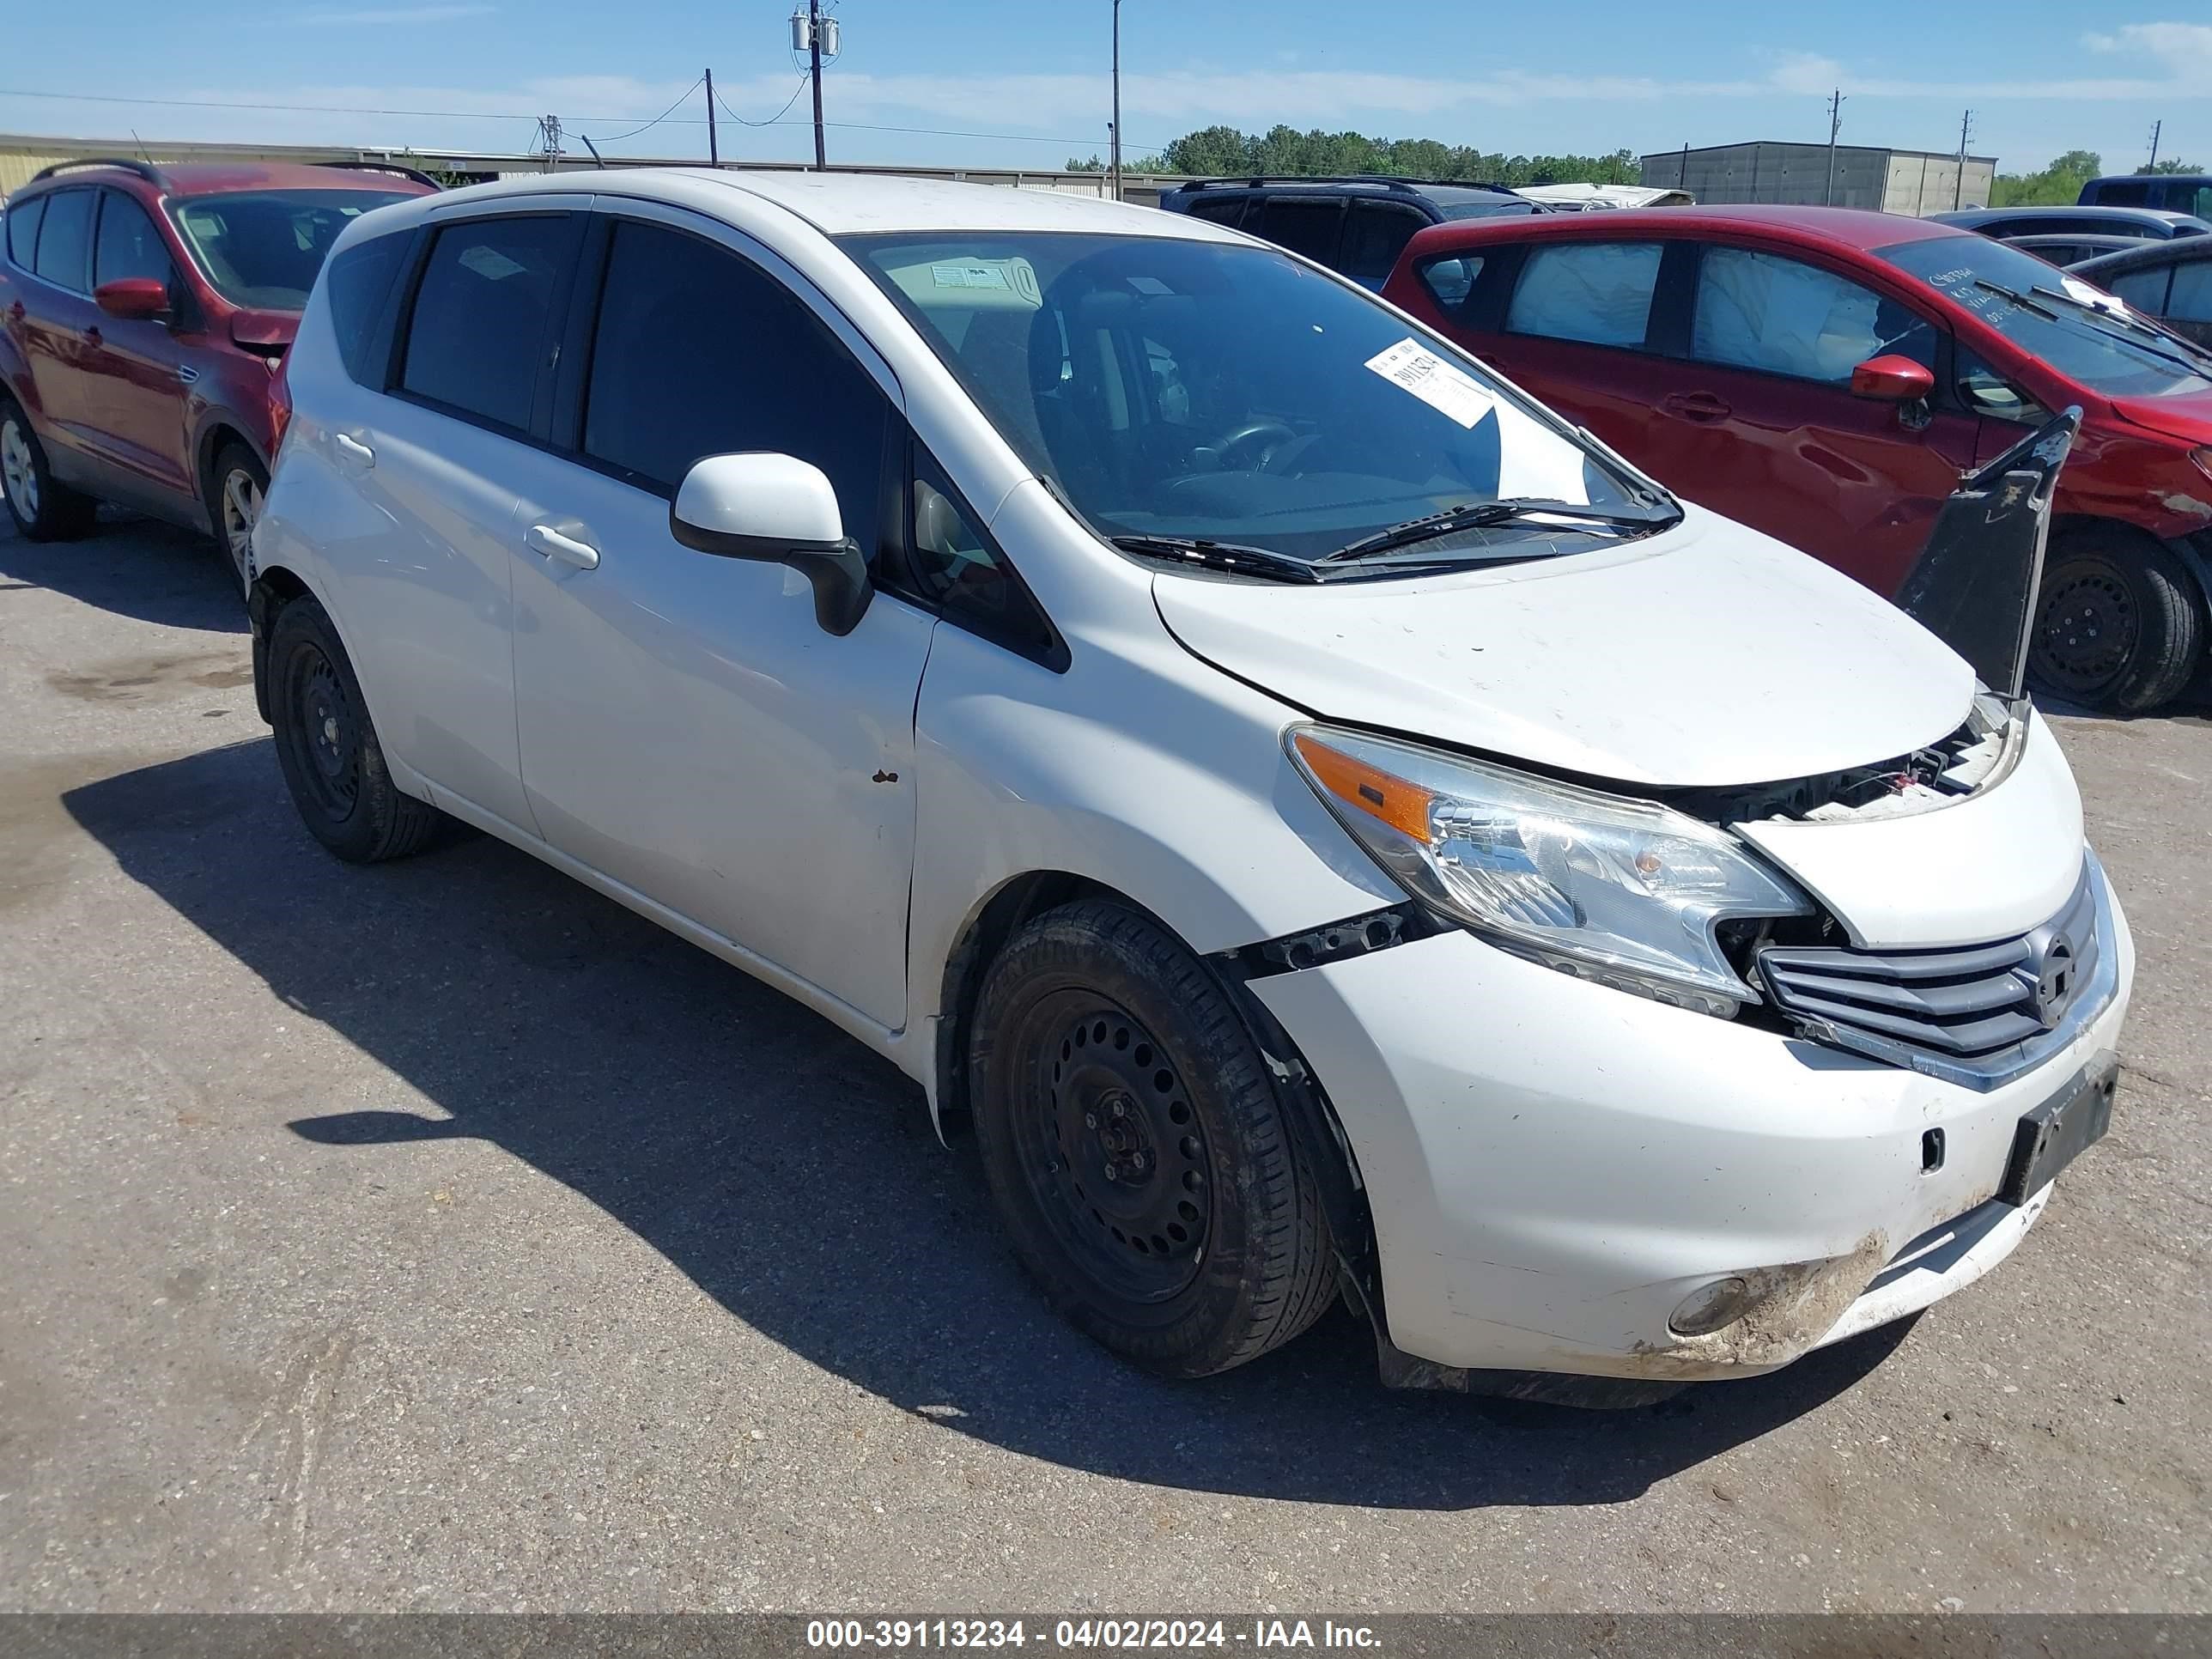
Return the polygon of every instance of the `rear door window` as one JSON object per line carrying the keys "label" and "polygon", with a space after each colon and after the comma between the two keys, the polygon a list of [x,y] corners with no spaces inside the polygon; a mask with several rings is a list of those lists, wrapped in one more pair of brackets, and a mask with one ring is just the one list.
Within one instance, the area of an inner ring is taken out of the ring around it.
{"label": "rear door window", "polygon": [[1234,228],[1238,224],[1243,214],[1249,198],[1242,196],[1204,197],[1193,202],[1188,210],[1190,216]]}
{"label": "rear door window", "polygon": [[1855,366],[1877,356],[1902,355],[1933,370],[1937,335],[1932,324],[1910,309],[1846,277],[1802,261],[1753,250],[1711,246],[1701,263],[1692,331],[1692,356],[1707,363],[1751,369],[1846,387]]}
{"label": "rear door window", "polygon": [[1572,241],[1534,246],[1525,261],[1507,313],[1505,326],[1510,332],[1603,345],[1642,347],[1646,338],[1662,256],[1662,244]]}
{"label": "rear door window", "polygon": [[60,287],[80,292],[86,290],[95,191],[88,188],[60,191],[46,198],[46,210],[39,240],[35,265],[37,276]]}
{"label": "rear door window", "polygon": [[150,278],[168,284],[173,271],[168,249],[150,217],[135,200],[118,191],[104,191],[94,256],[94,286],[125,278]]}
{"label": "rear door window", "polygon": [[35,248],[47,198],[42,196],[11,207],[7,211],[4,219],[9,256],[16,265],[27,270],[33,270]]}
{"label": "rear door window", "polygon": [[887,399],[875,381],[811,309],[781,282],[730,250],[665,226],[626,220],[616,223],[592,345],[584,413],[582,447],[587,456],[629,483],[670,496],[694,462],[708,455],[750,451],[787,453],[820,467],[833,484],[847,534],[872,550],[880,523]]}
{"label": "rear door window", "polygon": [[568,215],[463,221],[443,228],[432,247],[415,301],[400,385],[406,392],[458,414],[522,433],[529,429],[539,374],[546,362],[550,319],[574,233]]}
{"label": "rear door window", "polygon": [[1429,221],[1412,209],[1385,203],[1360,201],[1351,204],[1345,223],[1338,270],[1368,286],[1379,288],[1389,275],[1405,246]]}
{"label": "rear door window", "polygon": [[1334,265],[1344,204],[1339,199],[1291,197],[1267,198],[1243,228],[1291,252],[1325,264]]}

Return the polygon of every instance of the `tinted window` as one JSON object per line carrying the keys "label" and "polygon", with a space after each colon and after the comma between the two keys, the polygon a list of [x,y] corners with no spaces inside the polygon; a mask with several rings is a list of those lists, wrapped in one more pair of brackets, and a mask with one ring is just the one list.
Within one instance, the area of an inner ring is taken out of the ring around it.
{"label": "tinted window", "polygon": [[757,450],[790,454],[821,467],[836,489],[847,534],[872,548],[878,523],[887,399],[847,349],[784,284],[731,252],[666,228],[624,221],[616,226],[593,344],[584,423],[584,450],[640,484],[672,493],[694,461],[706,455]]}
{"label": "tinted window", "polygon": [[2106,289],[2137,309],[2153,316],[2165,314],[2170,267],[2161,265],[2131,270],[2112,278],[2103,283]]}
{"label": "tinted window", "polygon": [[1338,200],[1279,197],[1264,199],[1254,218],[1243,228],[1292,252],[1323,264],[1333,264],[1343,204]]}
{"label": "tinted window", "polygon": [[1573,341],[1637,347],[1644,342],[1662,251],[1657,243],[1562,242],[1533,248],[1523,267],[1505,320],[1507,331]]}
{"label": "tinted window", "polygon": [[411,240],[406,234],[383,235],[356,245],[331,262],[325,282],[328,310],[347,373],[357,382],[381,391],[387,364],[369,362],[377,320]]}
{"label": "tinted window", "polygon": [[1232,196],[1225,198],[1205,197],[1192,203],[1188,211],[1194,216],[1234,227],[1242,216],[1248,198]]}
{"label": "tinted window", "polygon": [[2189,213],[2199,218],[2212,220],[2212,185],[2200,185],[2191,188],[2169,190],[2166,206],[2171,209]]}
{"label": "tinted window", "polygon": [[1480,274],[1484,263],[1484,255],[1464,254],[1428,261],[1419,269],[1419,279],[1446,312],[1456,310],[1466,300]]}
{"label": "tinted window", "polygon": [[511,428],[528,428],[560,264],[573,238],[573,227],[565,215],[459,222],[442,230],[433,246],[415,303],[401,385],[411,393]]}
{"label": "tinted window", "polygon": [[331,246],[352,220],[380,205],[409,198],[409,192],[340,189],[234,193],[182,200],[170,210],[189,248],[212,284],[234,304],[290,310],[303,309],[316,276]]}
{"label": "tinted window", "polygon": [[32,269],[40,226],[45,211],[46,198],[41,196],[8,209],[4,219],[9,253],[15,263],[26,269]]}
{"label": "tinted window", "polygon": [[40,277],[64,287],[82,291],[85,288],[94,191],[82,189],[58,191],[46,198],[47,205],[38,246],[35,270]]}
{"label": "tinted window", "polygon": [[2212,322],[2212,259],[2197,259],[2173,266],[2172,286],[2165,313],[2174,320],[2198,323]]}
{"label": "tinted window", "polygon": [[1692,354],[1698,360],[1846,386],[1856,364],[1888,353],[1906,356],[1933,370],[1936,333],[1931,325],[1904,307],[1837,274],[1792,259],[1751,250],[1712,246],[1702,259],[1692,325]]}
{"label": "tinted window", "polygon": [[2150,180],[2102,180],[2094,189],[2095,205],[2150,206],[2154,186]]}
{"label": "tinted window", "polygon": [[149,277],[167,285],[172,275],[172,262],[167,250],[149,216],[137,202],[116,191],[106,191],[100,220],[94,259],[94,285],[129,277]]}
{"label": "tinted window", "polygon": [[910,498],[909,547],[917,580],[945,616],[973,631],[1031,657],[1047,659],[1055,654],[1055,634],[1025,587],[992,542],[978,528],[945,478],[932,464],[917,465]]}
{"label": "tinted window", "polygon": [[1346,222],[1338,267],[1346,274],[1376,288],[1387,278],[1408,240],[1428,222],[1422,216],[1408,209],[1378,203],[1356,202],[1351,205]]}

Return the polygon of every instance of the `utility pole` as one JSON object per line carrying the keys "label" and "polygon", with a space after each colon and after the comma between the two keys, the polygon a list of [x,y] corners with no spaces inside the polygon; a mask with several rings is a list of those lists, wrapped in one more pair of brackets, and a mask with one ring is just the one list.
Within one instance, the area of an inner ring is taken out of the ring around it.
{"label": "utility pole", "polygon": [[1112,198],[1118,202],[1122,198],[1121,147],[1119,94],[1120,86],[1119,63],[1119,9],[1121,0],[1112,0],[1112,117],[1110,127],[1110,164]]}
{"label": "utility pole", "polygon": [[544,156],[544,170],[550,173],[556,171],[561,153],[562,135],[562,122],[556,114],[546,114],[538,118],[540,143]]}
{"label": "utility pole", "polygon": [[809,9],[808,45],[810,55],[815,159],[816,171],[826,169],[822,88],[822,22],[819,0],[808,0]]}
{"label": "utility pole", "polygon": [[1954,191],[1954,211],[1963,205],[1963,182],[1972,111],[1969,108],[1963,112],[1958,155],[1958,167]]}
{"label": "utility pole", "polygon": [[710,165],[719,167],[719,151],[714,94],[711,67],[704,70],[704,80],[708,133],[709,143]]}
{"label": "utility pole", "polygon": [[1844,98],[1838,88],[1832,92],[1829,109],[1831,118],[1828,145],[1826,186],[1824,195],[1824,205],[1832,205],[1837,159],[1837,148],[1840,121],[1840,106]]}
{"label": "utility pole", "polygon": [[2156,166],[2163,119],[2154,121],[2150,136],[2150,150],[2147,171],[2154,171]]}

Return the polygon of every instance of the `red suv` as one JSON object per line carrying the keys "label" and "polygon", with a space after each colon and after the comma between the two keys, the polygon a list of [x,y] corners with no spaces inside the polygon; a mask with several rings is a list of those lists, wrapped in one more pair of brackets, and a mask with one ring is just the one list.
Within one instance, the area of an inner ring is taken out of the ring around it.
{"label": "red suv", "polygon": [[108,501],[217,536],[244,580],[250,536],[280,430],[275,374],[327,249],[351,219],[381,204],[437,189],[425,175],[380,164],[196,164],[161,167],[139,161],[100,159],[50,166],[9,199],[0,222],[0,482],[16,529],[31,540],[68,539],[90,529],[97,501]]}
{"label": "red suv", "polygon": [[1893,594],[1961,471],[1994,457],[2056,410],[2079,404],[2084,422],[2057,490],[2045,582],[2030,647],[2031,673],[2042,690],[2112,710],[2145,710],[2177,696],[2201,665],[2212,558],[2212,355],[2156,327],[2089,285],[2007,244],[1924,221],[1848,210],[1745,207],[1635,210],[1436,226],[1409,242],[1383,291],[1684,495],[1819,556],[1886,596]]}

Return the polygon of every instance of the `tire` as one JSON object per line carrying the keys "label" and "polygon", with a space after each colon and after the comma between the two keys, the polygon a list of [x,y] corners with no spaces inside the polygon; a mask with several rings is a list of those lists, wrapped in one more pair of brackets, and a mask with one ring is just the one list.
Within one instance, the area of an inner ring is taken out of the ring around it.
{"label": "tire", "polygon": [[1299,1335],[1333,1304],[1339,1288],[1311,1147],[1278,1094],[1270,1069],[1225,990],[1188,951],[1144,915],[1111,901],[1091,899],[1050,910],[1023,926],[991,964],[980,991],[969,1056],[970,1095],[986,1179],[1018,1258],[1057,1311],[1109,1349],[1164,1376],[1196,1378],[1244,1364]]}
{"label": "tire", "polygon": [[13,399],[0,395],[0,492],[19,536],[36,543],[74,540],[88,533],[94,526],[97,507],[94,500],[53,479],[42,444],[27,416]]}
{"label": "tire", "polygon": [[268,485],[268,471],[253,453],[240,443],[226,444],[216,457],[210,474],[208,507],[216,544],[234,573],[242,597],[252,585],[250,538],[253,523],[257,522]]}
{"label": "tire", "polygon": [[2174,698],[2195,674],[2203,647],[2203,620],[2195,584],[2179,561],[2154,538],[2121,525],[2079,529],[2053,541],[2029,644],[2029,676],[2038,691],[2115,714],[2143,713]]}
{"label": "tire", "polygon": [[300,598],[283,606],[271,625],[268,659],[270,710],[280,766],[300,815],[314,837],[342,860],[366,864],[410,855],[426,847],[445,818],[439,810],[400,792],[392,782],[355,673],[325,611],[312,599]]}

